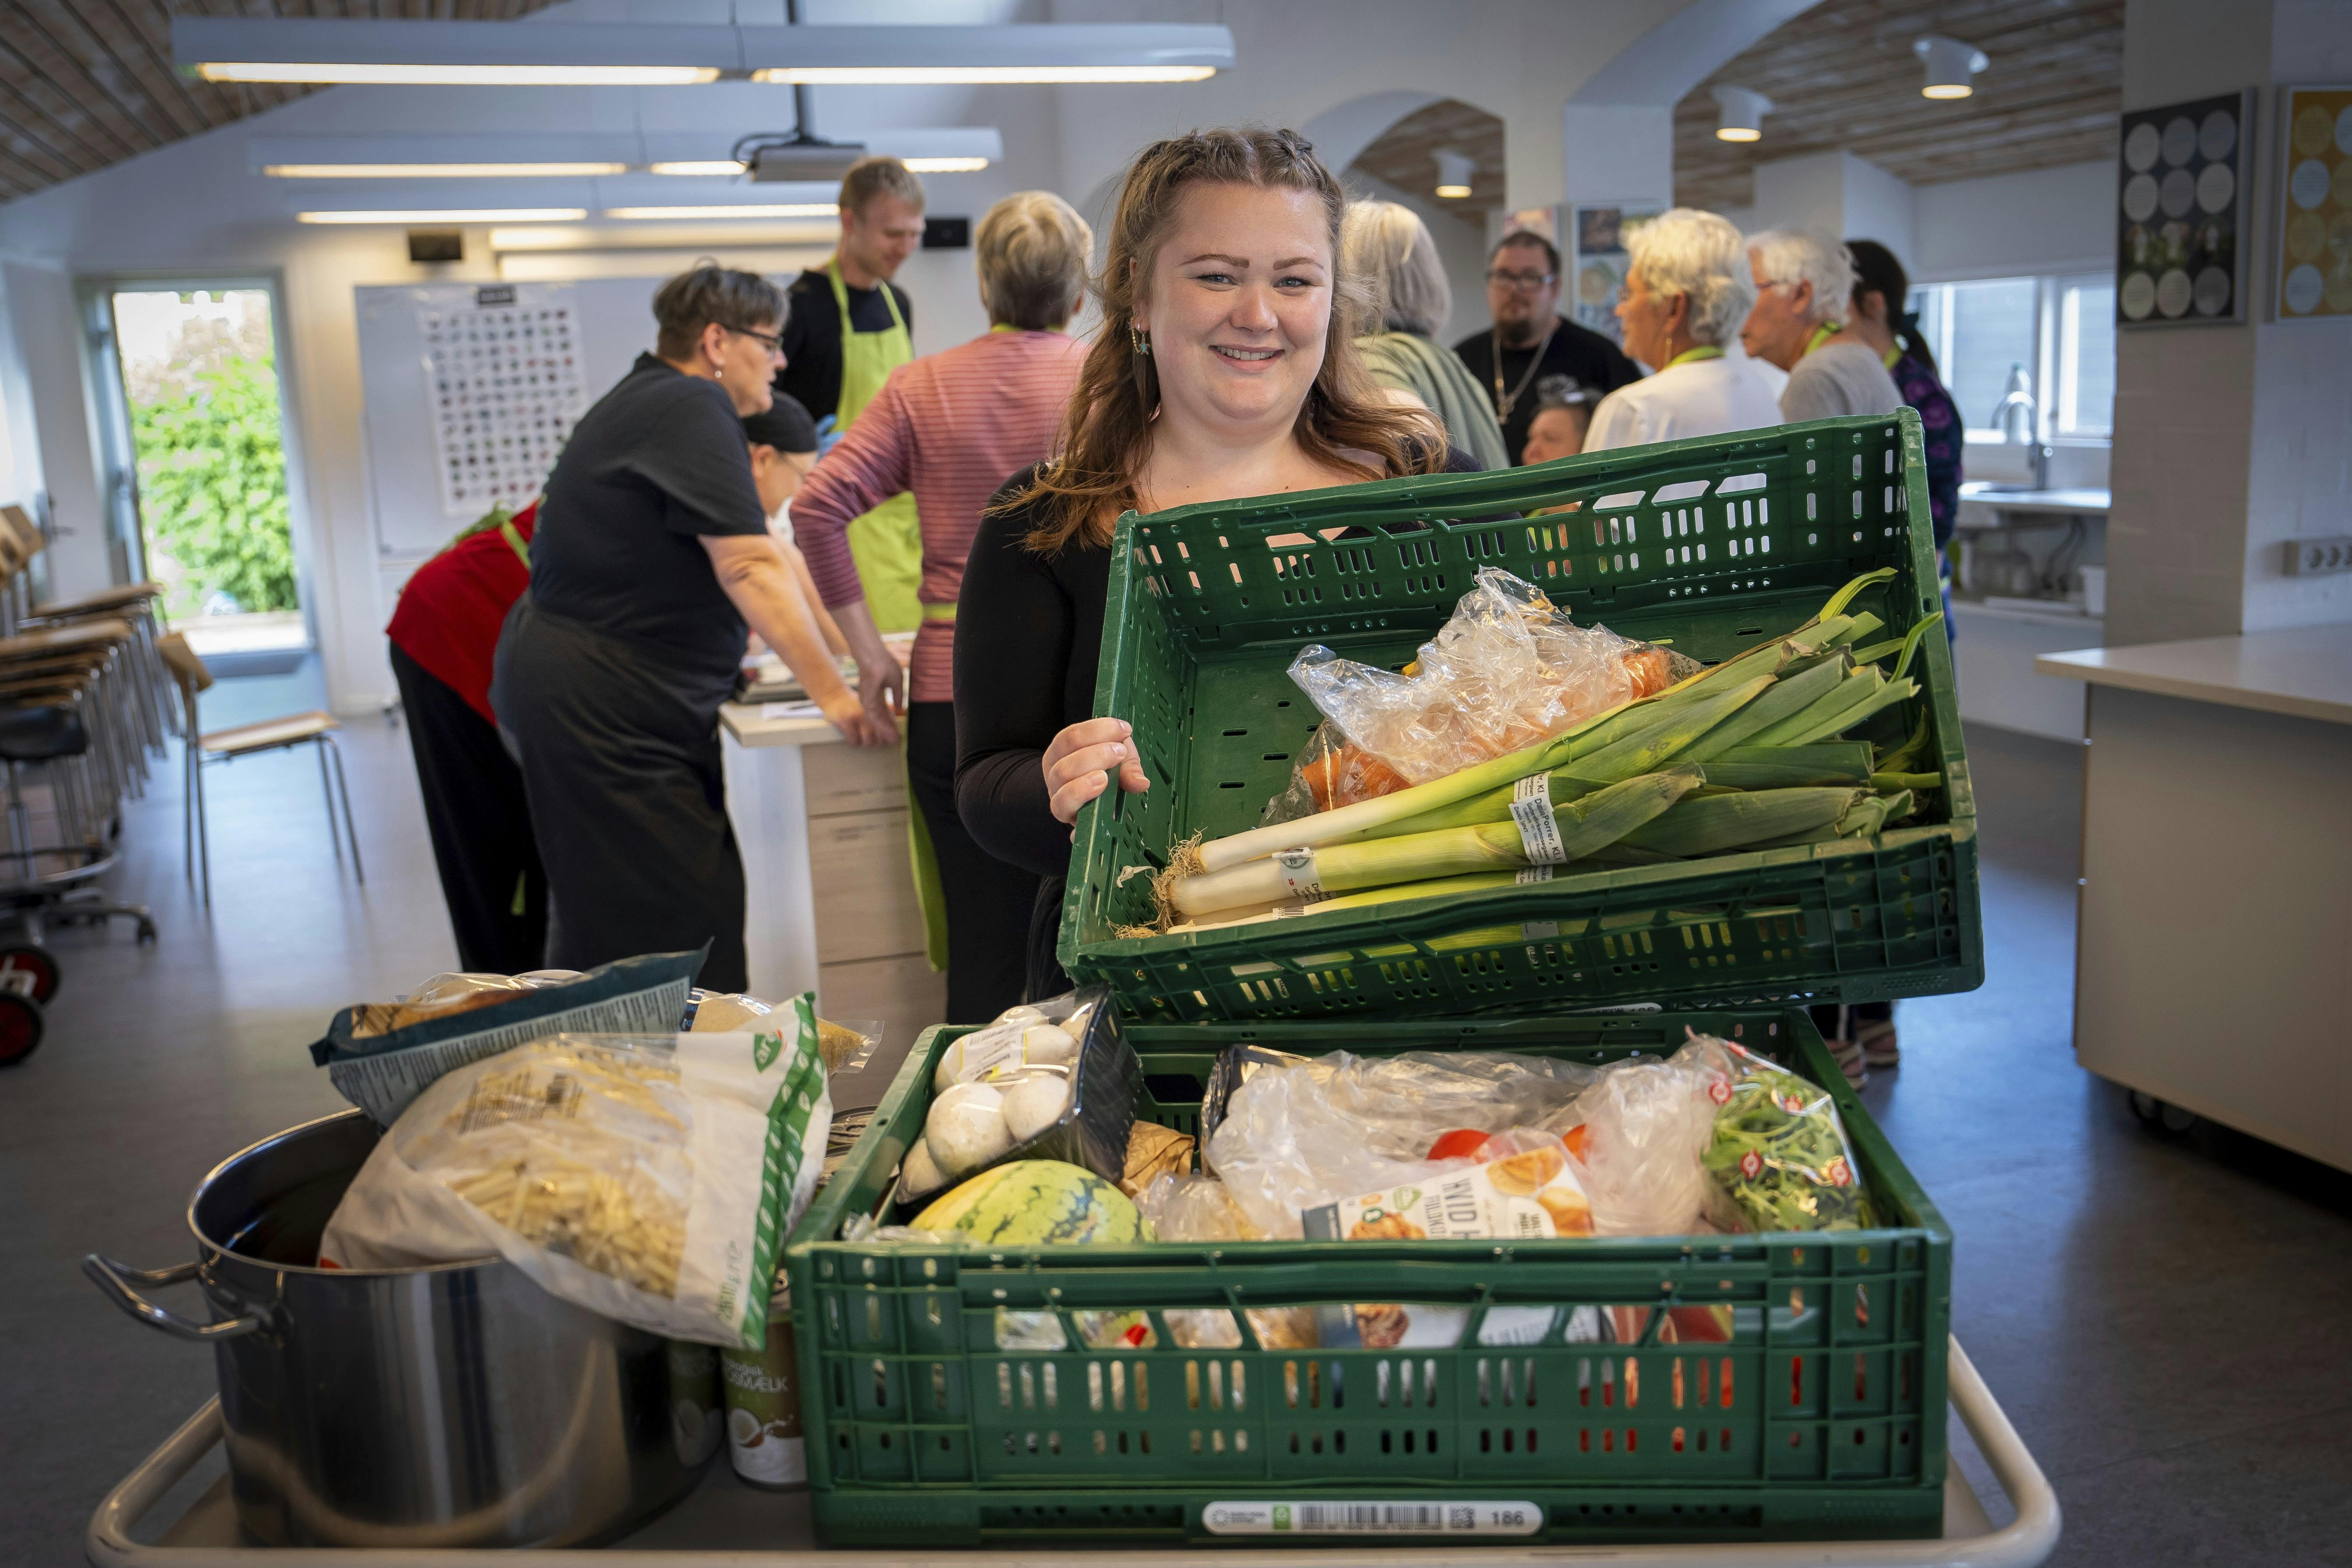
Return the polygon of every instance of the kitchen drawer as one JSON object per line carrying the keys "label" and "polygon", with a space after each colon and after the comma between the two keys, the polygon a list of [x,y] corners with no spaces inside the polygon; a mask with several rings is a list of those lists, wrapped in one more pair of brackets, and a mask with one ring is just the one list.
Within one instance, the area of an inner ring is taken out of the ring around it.
{"label": "kitchen drawer", "polygon": [[865,748],[836,742],[803,747],[802,754],[807,814],[813,817],[851,813],[904,809],[907,804],[903,748]]}
{"label": "kitchen drawer", "polygon": [[820,1013],[826,1017],[844,1019],[881,1019],[886,1025],[886,1044],[901,1047],[944,1016],[946,976],[930,969],[926,959],[919,953],[862,962],[824,963],[820,969],[818,985]]}
{"label": "kitchen drawer", "polygon": [[814,817],[807,824],[817,957],[824,965],[921,952],[926,945],[909,859],[907,812],[902,809]]}

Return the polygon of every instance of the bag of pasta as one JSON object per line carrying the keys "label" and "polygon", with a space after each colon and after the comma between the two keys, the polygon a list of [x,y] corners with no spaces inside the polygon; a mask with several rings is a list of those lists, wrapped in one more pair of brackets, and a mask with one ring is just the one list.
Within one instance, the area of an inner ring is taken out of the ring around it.
{"label": "bag of pasta", "polygon": [[503,1255],[551,1293],[608,1317],[669,1337],[756,1351],[764,1347],[770,1292],[782,1240],[807,1204],[820,1175],[831,1110],[811,996],[780,1010],[787,1027],[772,1032],[551,1036],[446,1073],[417,1097],[377,1143],[326,1226],[320,1251],[322,1267],[399,1269]]}

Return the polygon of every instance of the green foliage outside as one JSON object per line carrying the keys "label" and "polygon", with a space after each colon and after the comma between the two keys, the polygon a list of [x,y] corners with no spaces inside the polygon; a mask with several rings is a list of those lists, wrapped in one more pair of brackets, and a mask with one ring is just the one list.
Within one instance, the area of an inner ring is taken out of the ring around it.
{"label": "green foliage outside", "polygon": [[184,572],[193,611],[216,592],[226,592],[247,612],[293,610],[298,605],[276,374],[269,358],[230,358],[198,371],[183,386],[161,388],[152,399],[132,402],[131,413],[139,468],[142,518],[152,544],[173,558]]}

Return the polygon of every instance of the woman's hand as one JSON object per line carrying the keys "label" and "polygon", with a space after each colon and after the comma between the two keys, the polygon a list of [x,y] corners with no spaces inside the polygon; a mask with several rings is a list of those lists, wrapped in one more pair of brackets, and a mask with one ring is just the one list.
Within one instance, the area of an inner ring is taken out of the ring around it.
{"label": "woman's hand", "polygon": [[844,684],[836,682],[835,691],[827,697],[817,700],[820,710],[846,742],[858,747],[873,747],[895,743],[896,733],[885,733],[877,730],[859,697]]}
{"label": "woman's hand", "polygon": [[1080,807],[1104,792],[1109,772],[1116,770],[1121,788],[1129,793],[1144,793],[1150,784],[1137,757],[1129,723],[1114,718],[1099,718],[1066,727],[1055,736],[1041,760],[1053,816],[1064,824],[1071,824]]}

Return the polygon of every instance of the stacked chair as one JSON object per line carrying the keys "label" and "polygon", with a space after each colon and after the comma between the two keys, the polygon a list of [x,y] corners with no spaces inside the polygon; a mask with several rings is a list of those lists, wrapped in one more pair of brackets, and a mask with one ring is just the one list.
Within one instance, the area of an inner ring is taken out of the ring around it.
{"label": "stacked chair", "polygon": [[0,760],[5,766],[6,846],[0,852],[0,910],[16,917],[22,932],[0,945],[0,1068],[20,1062],[37,1046],[44,1029],[42,1009],[63,978],[58,960],[43,943],[49,921],[133,920],[140,942],[154,941],[157,930],[147,909],[107,902],[96,879],[114,865],[123,800],[142,795],[150,752],[160,754],[173,721],[155,620],[156,584],[131,584],[72,601],[33,602],[29,570],[46,542],[20,507],[0,509]]}

